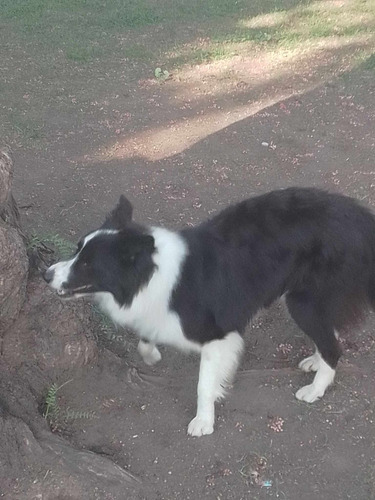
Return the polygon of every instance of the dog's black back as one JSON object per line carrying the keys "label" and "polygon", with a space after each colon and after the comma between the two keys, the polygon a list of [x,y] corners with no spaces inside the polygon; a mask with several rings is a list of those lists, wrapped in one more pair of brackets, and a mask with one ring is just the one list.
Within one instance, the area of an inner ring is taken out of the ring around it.
{"label": "dog's black back", "polygon": [[289,310],[294,320],[314,341],[325,360],[333,367],[337,363],[339,351],[334,332],[358,320],[365,308],[375,303],[375,221],[371,212],[350,198],[313,189],[292,188],[273,192],[244,201],[225,210],[212,219],[195,228],[182,231],[183,236],[188,243],[189,253],[184,265],[181,278],[172,298],[171,306],[179,314],[186,334],[190,339],[200,341],[224,337],[228,331],[242,331],[257,309],[268,306],[277,298],[285,293]]}

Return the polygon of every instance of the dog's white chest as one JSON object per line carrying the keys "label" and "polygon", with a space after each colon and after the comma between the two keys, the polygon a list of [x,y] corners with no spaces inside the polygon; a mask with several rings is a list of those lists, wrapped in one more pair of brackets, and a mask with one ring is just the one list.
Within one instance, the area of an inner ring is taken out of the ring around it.
{"label": "dog's white chest", "polygon": [[96,299],[100,307],[113,321],[121,326],[130,328],[136,332],[142,339],[157,344],[161,344],[170,345],[184,351],[191,351],[200,352],[202,347],[198,344],[187,339],[184,335],[179,316],[157,300],[146,303],[142,294],[135,299],[130,307],[119,307],[111,294],[103,292],[97,295]]}

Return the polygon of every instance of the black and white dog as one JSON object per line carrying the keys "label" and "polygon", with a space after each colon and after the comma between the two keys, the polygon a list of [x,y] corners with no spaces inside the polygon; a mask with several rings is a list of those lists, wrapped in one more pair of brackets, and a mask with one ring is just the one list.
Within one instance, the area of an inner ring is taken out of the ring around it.
{"label": "black and white dog", "polygon": [[92,296],[115,323],[135,329],[140,338],[138,349],[146,364],[154,364],[162,358],[156,344],[168,344],[187,351],[195,351],[201,355],[198,389],[197,414],[188,427],[188,434],[195,436],[213,433],[215,400],[224,396],[225,386],[234,376],[243,346],[242,335],[248,323],[257,311],[284,295],[290,314],[297,324],[315,343],[317,352],[299,363],[301,370],[316,372],[313,382],[297,391],[296,398],[311,403],[322,397],[333,380],[340,353],[337,332],[360,320],[366,309],[375,305],[375,220],[371,212],[350,198],[313,189],[291,188],[258,196],[229,207],[211,219],[196,227],[174,232],[161,228],[139,226],[132,221],[132,204],[123,196],[100,229],[90,233],[79,242],[75,255],[69,260],[52,265],[45,273],[45,279],[61,298]]}

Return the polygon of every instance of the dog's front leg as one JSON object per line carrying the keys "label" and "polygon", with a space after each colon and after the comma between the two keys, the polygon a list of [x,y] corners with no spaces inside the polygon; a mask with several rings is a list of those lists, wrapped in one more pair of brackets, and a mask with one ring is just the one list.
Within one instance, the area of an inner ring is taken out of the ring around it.
{"label": "dog's front leg", "polygon": [[214,403],[225,395],[225,385],[231,382],[238,364],[239,359],[243,346],[243,341],[241,336],[236,332],[232,332],[222,339],[209,342],[202,347],[198,387],[197,392],[198,396],[197,401],[197,415],[190,423],[188,427],[188,434],[195,436],[210,435],[213,431],[215,416]]}

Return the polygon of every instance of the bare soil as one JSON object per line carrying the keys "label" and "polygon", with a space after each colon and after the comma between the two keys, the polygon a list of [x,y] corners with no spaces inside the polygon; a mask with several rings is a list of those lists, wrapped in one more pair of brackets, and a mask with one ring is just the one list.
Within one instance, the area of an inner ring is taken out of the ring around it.
{"label": "bare soil", "polygon": [[[374,157],[375,81],[371,70],[335,67],[337,50],[319,59],[310,60],[279,75],[272,65],[272,79],[263,80],[268,61],[234,61],[193,68],[191,74],[180,72],[164,83],[140,77],[145,68],[133,68],[134,80],[124,82],[115,67],[103,75],[106,83],[85,77],[93,97],[81,103],[79,93],[71,97],[74,106],[54,108],[52,116],[45,116],[49,132],[38,145],[15,144],[15,194],[21,209],[25,229],[41,234],[53,231],[72,240],[98,225],[123,191],[134,203],[136,220],[175,228],[197,223],[231,202],[275,188],[294,185],[317,186],[352,195],[371,205],[375,202],[375,174]],[[226,401],[217,405],[217,423],[214,435],[197,439],[186,436],[187,424],[194,414],[198,359],[162,348],[163,360],[152,369],[143,365],[135,350],[136,340],[130,332],[122,332],[126,341],[100,339],[99,363],[72,369],[58,383],[73,379],[59,391],[59,406],[87,412],[87,417],[62,422],[52,430],[78,448],[100,454],[134,475],[140,482],[98,486],[86,491],[70,488],[68,496],[58,496],[65,487],[54,480],[54,471],[45,464],[34,471],[34,482],[49,491],[52,484],[57,494],[45,498],[98,499],[257,499],[276,498],[288,500],[344,499],[367,500],[375,498],[374,420],[375,316],[370,317],[367,324],[342,339],[344,353],[335,384],[321,401],[309,406],[294,399],[294,392],[312,377],[297,370],[297,362],[309,352],[310,345],[286,314],[282,305],[274,305],[250,326],[246,335],[247,349],[236,381]],[[43,498],[29,495],[20,477],[15,498]],[[354,48],[341,48],[340,61],[345,60],[345,52]]]}

